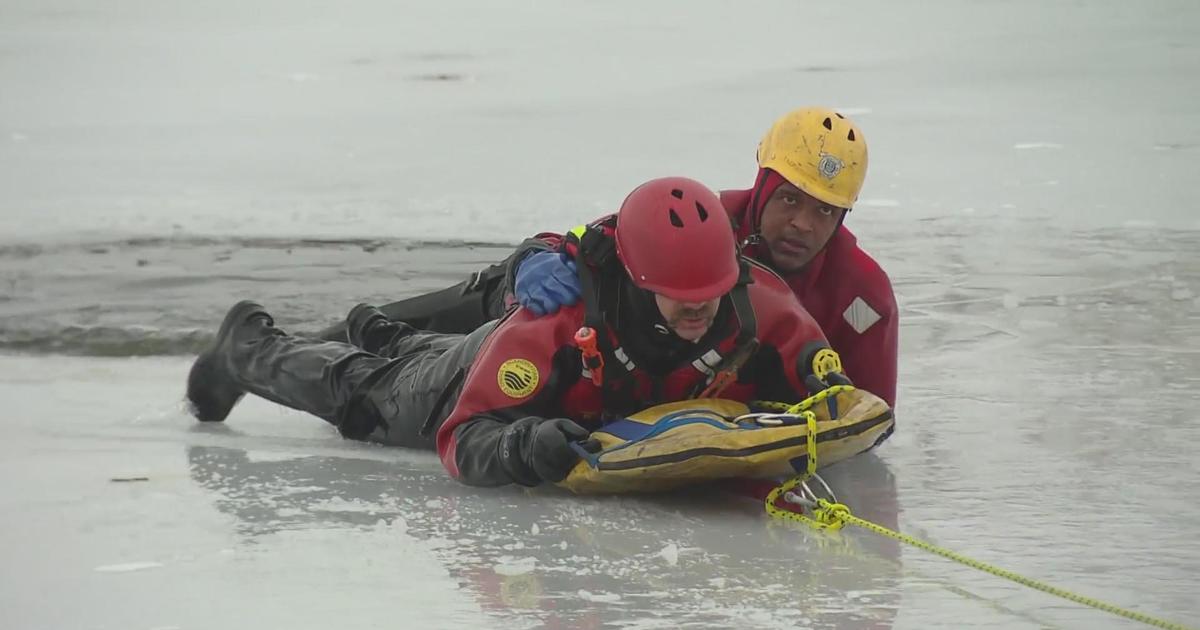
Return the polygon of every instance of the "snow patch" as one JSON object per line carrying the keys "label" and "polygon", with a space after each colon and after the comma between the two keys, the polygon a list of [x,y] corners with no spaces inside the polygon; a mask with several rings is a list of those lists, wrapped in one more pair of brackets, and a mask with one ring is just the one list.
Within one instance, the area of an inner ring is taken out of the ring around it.
{"label": "snow patch", "polygon": [[280,452],[257,450],[246,450],[246,456],[247,460],[252,463],[263,462],[273,462],[286,461],[296,459],[301,459],[308,456],[300,454],[285,452]]}
{"label": "snow patch", "polygon": [[1013,145],[1013,148],[1019,150],[1053,149],[1062,149],[1064,145],[1051,142],[1028,142],[1026,143],[1018,143]]}
{"label": "snow patch", "polygon": [[95,567],[94,571],[98,572],[113,573],[118,573],[138,571],[165,566],[162,563],[149,561],[137,562],[108,565]]}

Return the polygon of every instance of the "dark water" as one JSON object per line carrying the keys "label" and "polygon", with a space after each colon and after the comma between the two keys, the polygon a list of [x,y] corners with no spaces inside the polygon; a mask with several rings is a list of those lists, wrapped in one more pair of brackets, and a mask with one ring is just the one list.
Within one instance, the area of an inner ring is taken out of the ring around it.
{"label": "dark water", "polygon": [[239,299],[259,299],[291,332],[314,332],[340,320],[356,302],[383,303],[456,284],[473,272],[508,255],[513,245],[477,243],[432,243],[385,239],[376,240],[147,238],[75,244],[0,246],[0,350],[92,356],[127,356],[195,353],[210,338],[226,309]]}

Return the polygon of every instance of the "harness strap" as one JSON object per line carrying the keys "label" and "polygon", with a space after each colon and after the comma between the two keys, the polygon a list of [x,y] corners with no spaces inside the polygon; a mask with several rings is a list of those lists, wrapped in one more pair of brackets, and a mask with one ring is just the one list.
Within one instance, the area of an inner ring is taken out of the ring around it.
{"label": "harness strap", "polygon": [[760,344],[757,338],[757,319],[748,292],[748,286],[753,283],[749,262],[744,258],[739,258],[739,279],[729,294],[739,325],[739,331],[735,340],[735,349],[714,368],[715,373],[706,387],[697,386],[693,392],[695,398],[717,397],[723,390],[736,381],[738,371],[757,350]]}

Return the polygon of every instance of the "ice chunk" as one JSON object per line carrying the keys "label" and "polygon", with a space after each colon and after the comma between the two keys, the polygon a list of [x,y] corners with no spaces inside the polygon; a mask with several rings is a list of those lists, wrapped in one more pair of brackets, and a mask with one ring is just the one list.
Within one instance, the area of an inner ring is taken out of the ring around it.
{"label": "ice chunk", "polygon": [[593,593],[582,589],[578,591],[579,597],[585,601],[605,603],[615,603],[621,601],[621,595],[614,593]]}
{"label": "ice chunk", "polygon": [[664,559],[669,565],[674,566],[678,564],[679,551],[678,546],[674,543],[670,543],[657,553],[658,555]]}
{"label": "ice chunk", "polygon": [[496,574],[504,576],[513,576],[526,574],[534,570],[536,566],[536,558],[532,557],[515,558],[509,557],[503,557],[494,565],[494,570]]}

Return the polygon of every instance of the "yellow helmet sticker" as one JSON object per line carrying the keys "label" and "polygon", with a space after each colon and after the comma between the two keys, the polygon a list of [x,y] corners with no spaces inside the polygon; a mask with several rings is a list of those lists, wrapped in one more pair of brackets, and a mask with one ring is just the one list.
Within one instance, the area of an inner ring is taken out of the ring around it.
{"label": "yellow helmet sticker", "polygon": [[500,390],[506,395],[512,398],[524,398],[533,393],[539,382],[539,372],[536,366],[530,361],[523,359],[508,359],[501,364],[497,374],[497,380]]}
{"label": "yellow helmet sticker", "polygon": [[811,362],[812,373],[820,379],[824,380],[829,373],[842,373],[843,369],[840,357],[835,351],[829,348],[822,348],[813,355]]}

